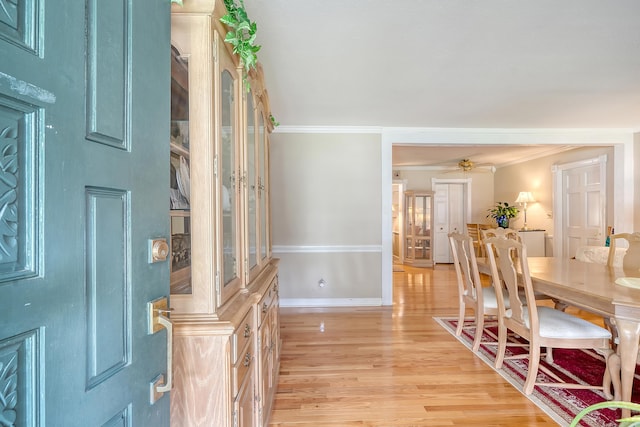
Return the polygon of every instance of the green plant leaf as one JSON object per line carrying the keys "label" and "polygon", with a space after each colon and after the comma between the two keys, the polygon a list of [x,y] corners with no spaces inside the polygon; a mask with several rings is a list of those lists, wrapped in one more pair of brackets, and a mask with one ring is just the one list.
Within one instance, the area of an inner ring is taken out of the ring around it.
{"label": "green plant leaf", "polygon": [[[601,409],[612,409],[616,408],[627,409],[635,411],[640,411],[640,404],[630,402],[618,401],[606,401],[591,405],[579,412],[572,421],[569,427],[575,427],[584,416],[591,412]],[[631,417],[618,420],[621,427],[626,426],[630,427],[637,424],[640,420],[640,416],[636,415]]]}
{"label": "green plant leaf", "polygon": [[183,0],[171,0],[171,3],[175,3],[181,6],[183,6]]}

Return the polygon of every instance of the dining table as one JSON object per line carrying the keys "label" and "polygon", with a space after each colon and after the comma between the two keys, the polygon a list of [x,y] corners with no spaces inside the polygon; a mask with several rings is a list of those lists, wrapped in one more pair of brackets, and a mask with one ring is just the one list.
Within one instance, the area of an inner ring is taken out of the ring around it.
{"label": "dining table", "polygon": [[[585,262],[573,259],[554,257],[527,257],[532,286],[536,292],[544,294],[561,303],[577,307],[602,316],[616,326],[619,340],[617,350],[620,356],[621,370],[621,396],[623,401],[631,401],[633,383],[636,367],[640,338],[640,270],[625,270],[621,267],[612,267],[602,264]],[[490,274],[488,259],[478,257],[478,268],[481,273]],[[623,410],[623,416],[629,416],[629,410]]]}

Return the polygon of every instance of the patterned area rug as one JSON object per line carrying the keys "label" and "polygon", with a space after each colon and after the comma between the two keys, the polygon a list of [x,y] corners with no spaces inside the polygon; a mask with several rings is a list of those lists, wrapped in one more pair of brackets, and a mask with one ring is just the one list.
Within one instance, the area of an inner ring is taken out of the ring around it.
{"label": "patterned area rug", "polygon": [[[597,385],[601,384],[605,366],[604,358],[592,350],[575,350],[553,349],[554,362],[551,366],[542,359],[540,363],[541,368],[538,374],[538,381],[544,381],[552,378],[542,370],[542,366],[568,382]],[[536,386],[532,395],[526,396],[559,424],[565,426],[569,424],[576,414],[589,405],[606,400],[603,393],[598,390],[576,390]],[[502,369],[496,371],[517,389],[522,391],[527,371],[528,363],[527,359],[511,359],[505,361]],[[475,330],[473,319],[465,320],[465,327],[460,337],[455,337],[457,318],[433,318],[471,351]],[[592,413],[581,422],[580,426],[607,427],[614,427],[618,426],[615,420],[621,416],[619,410],[606,409]],[[478,356],[493,369],[497,345],[484,345],[484,342],[497,341],[497,327],[487,327],[484,332]],[[527,353],[529,349],[518,347],[507,347],[506,355]],[[639,376],[637,372],[632,401],[640,401]],[[510,337],[510,342],[518,342],[518,338]]]}

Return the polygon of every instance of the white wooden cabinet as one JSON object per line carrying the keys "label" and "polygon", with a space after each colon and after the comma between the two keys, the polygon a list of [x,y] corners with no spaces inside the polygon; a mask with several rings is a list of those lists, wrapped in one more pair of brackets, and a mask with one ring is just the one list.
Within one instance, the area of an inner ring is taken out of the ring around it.
{"label": "white wooden cabinet", "polygon": [[198,426],[243,427],[267,425],[276,389],[280,350],[278,286],[278,261],[271,256],[268,167],[269,134],[272,129],[268,100],[261,67],[248,74],[251,92],[245,90],[242,67],[228,44],[224,42],[226,29],[218,19],[227,12],[221,0],[184,0],[184,6],[172,5],[172,60],[171,225],[171,319],[174,324],[173,363],[174,386],[171,395],[171,426]]}
{"label": "white wooden cabinet", "polygon": [[522,241],[526,245],[527,251],[527,256],[532,257],[542,257],[546,256],[545,241],[545,230],[519,230],[518,233]]}

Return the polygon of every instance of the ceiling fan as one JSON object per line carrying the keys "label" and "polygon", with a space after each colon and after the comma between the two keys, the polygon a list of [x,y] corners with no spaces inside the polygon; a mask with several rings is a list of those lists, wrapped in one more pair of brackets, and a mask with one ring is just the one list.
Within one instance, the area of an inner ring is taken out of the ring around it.
{"label": "ceiling fan", "polygon": [[458,167],[459,167],[464,171],[466,172],[471,170],[474,166],[474,162],[468,159],[462,159],[462,160],[458,162]]}
{"label": "ceiling fan", "polygon": [[474,162],[467,158],[461,160],[457,163],[457,167],[464,172],[472,172],[470,171],[479,172],[495,172],[495,166],[491,164],[486,163],[480,164]]}

